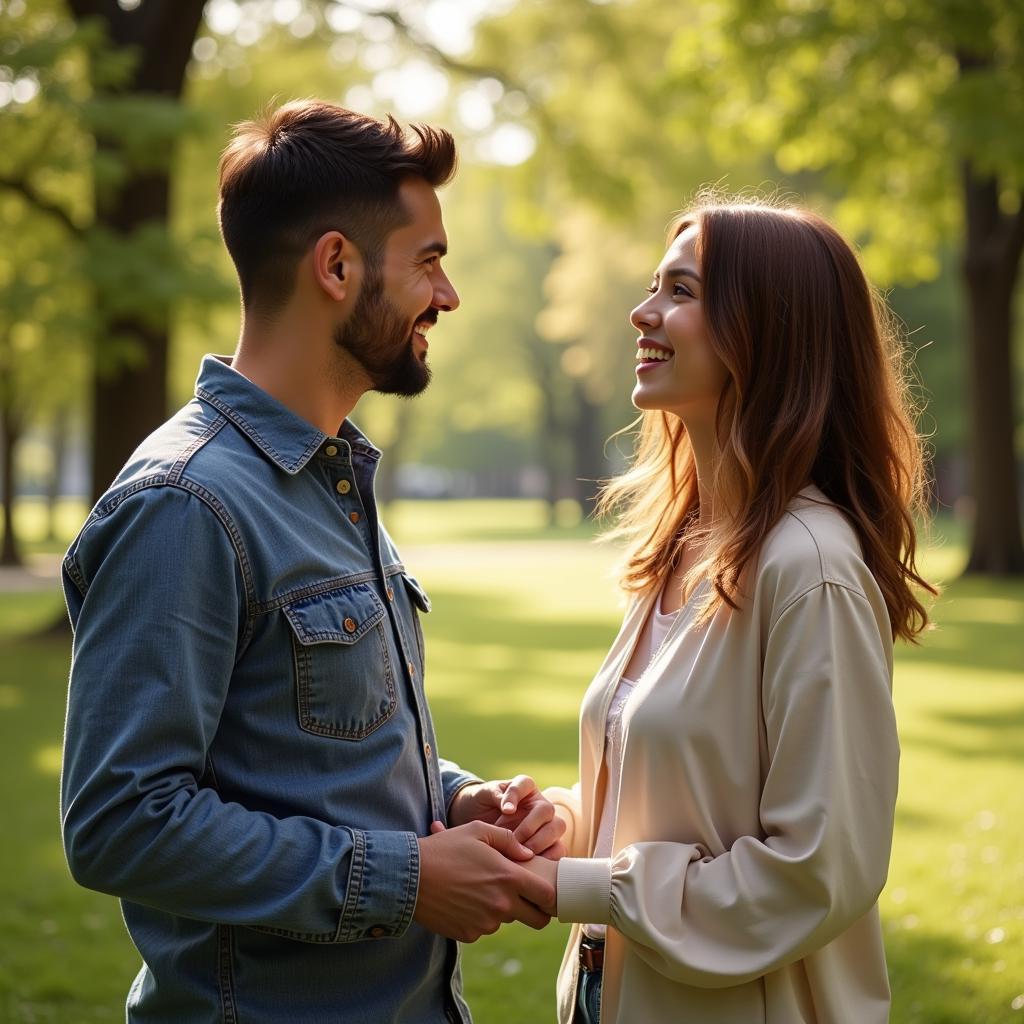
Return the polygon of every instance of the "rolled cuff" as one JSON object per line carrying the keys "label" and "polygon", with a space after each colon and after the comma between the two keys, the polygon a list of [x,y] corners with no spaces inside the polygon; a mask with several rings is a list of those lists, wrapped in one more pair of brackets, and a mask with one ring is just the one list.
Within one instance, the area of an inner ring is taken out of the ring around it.
{"label": "rolled cuff", "polygon": [[442,759],[439,763],[442,785],[444,803],[446,817],[450,810],[452,802],[459,791],[469,785],[478,784],[482,781],[479,777],[460,768],[456,763]]}
{"label": "rolled cuff", "polygon": [[565,857],[558,862],[557,883],[557,919],[565,923],[578,923],[610,924],[612,861],[607,858],[575,858]]}
{"label": "rolled cuff", "polygon": [[419,848],[416,835],[411,832],[397,832],[352,830],[354,844],[345,902],[341,915],[337,940],[343,942],[402,936],[409,926],[417,903],[419,879]]}

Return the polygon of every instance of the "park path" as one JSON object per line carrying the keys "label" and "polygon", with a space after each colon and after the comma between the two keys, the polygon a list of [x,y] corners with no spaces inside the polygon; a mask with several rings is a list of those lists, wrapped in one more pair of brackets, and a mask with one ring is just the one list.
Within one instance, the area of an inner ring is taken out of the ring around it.
{"label": "park path", "polygon": [[55,554],[27,555],[24,567],[0,567],[0,593],[19,593],[49,590],[59,587],[60,577],[61,556]]}

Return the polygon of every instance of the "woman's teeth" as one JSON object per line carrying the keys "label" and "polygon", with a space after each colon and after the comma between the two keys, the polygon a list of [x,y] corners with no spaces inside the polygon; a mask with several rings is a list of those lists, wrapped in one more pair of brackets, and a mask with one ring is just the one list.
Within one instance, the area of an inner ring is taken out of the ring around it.
{"label": "woman's teeth", "polygon": [[657,360],[666,361],[671,358],[672,353],[664,350],[651,348],[642,348],[638,350],[636,357],[637,361],[648,360]]}

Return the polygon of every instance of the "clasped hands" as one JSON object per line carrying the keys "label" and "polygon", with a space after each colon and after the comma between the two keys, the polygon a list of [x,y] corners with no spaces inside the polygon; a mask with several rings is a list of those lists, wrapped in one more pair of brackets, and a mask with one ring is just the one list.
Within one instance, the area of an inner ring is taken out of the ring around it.
{"label": "clasped hands", "polygon": [[558,859],[566,853],[561,840],[566,826],[529,776],[521,775],[511,779],[472,784],[458,791],[449,808],[449,827],[434,821],[430,835],[420,839],[420,883],[414,919],[427,929],[462,942],[472,942],[484,934],[492,934],[504,923],[518,920],[534,928],[544,928],[555,913],[555,885]]}

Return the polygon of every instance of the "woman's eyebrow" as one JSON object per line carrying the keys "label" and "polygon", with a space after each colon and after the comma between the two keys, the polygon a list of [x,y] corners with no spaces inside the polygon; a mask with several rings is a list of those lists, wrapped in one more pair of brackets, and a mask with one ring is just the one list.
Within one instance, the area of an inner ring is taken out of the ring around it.
{"label": "woman's eyebrow", "polygon": [[699,274],[695,271],[688,268],[672,268],[665,271],[664,275],[666,278],[673,279],[681,277],[688,277],[692,279],[698,284],[702,284],[702,280]]}

